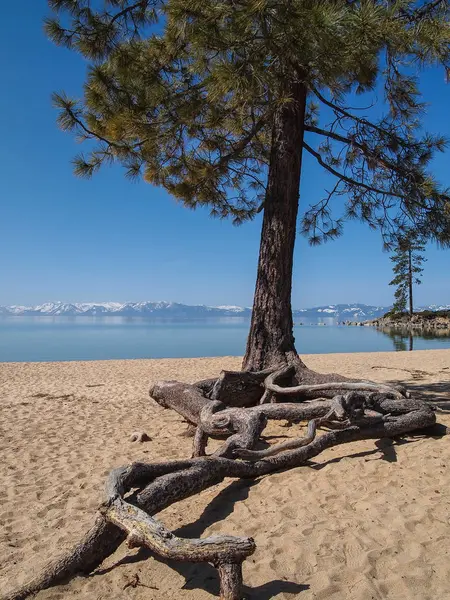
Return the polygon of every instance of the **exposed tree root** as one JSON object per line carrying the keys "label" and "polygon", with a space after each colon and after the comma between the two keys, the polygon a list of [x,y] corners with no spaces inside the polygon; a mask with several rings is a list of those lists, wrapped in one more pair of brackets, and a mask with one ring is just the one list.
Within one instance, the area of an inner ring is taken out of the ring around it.
{"label": "exposed tree root", "polygon": [[[396,436],[415,430],[432,426],[435,422],[435,415],[428,405],[417,400],[407,400],[396,390],[368,383],[357,389],[336,387],[334,391],[344,389],[348,393],[329,399],[299,403],[265,403],[246,408],[231,406],[220,400],[207,398],[202,392],[209,389],[212,396],[215,385],[190,385],[177,382],[160,382],[152,387],[151,395],[162,406],[174,409],[197,427],[194,442],[194,458],[153,464],[136,463],[113,470],[107,480],[105,502],[100,509],[94,525],[81,542],[62,558],[47,567],[41,575],[20,589],[4,596],[2,600],[21,600],[38,591],[67,580],[79,573],[92,571],[127,538],[128,546],[145,546],[158,556],[176,560],[213,563],[219,571],[222,600],[240,600],[242,596],[242,562],[255,551],[254,540],[244,537],[219,536],[189,540],[178,538],[152,516],[176,502],[196,494],[228,478],[255,478],[283,469],[298,467],[327,448],[350,441]],[[293,421],[308,421],[307,435],[261,450],[254,449],[269,418]],[[227,437],[224,443],[213,455],[205,456],[209,436]],[[228,400],[228,393],[224,392],[231,380],[236,384],[234,376],[225,375],[218,387]],[[279,381],[285,374],[278,374],[269,380],[270,392],[276,394]],[[257,377],[261,390],[271,374],[266,372]],[[324,426],[331,430],[319,436],[318,428]],[[256,380],[246,379],[245,386],[254,385]]]}
{"label": "exposed tree root", "polygon": [[352,391],[358,391],[364,393],[378,392],[383,393],[389,393],[398,398],[408,396],[405,386],[399,385],[390,386],[370,381],[361,381],[349,379],[337,374],[326,374],[318,373],[306,367],[299,358],[293,362],[280,364],[259,372],[239,371],[222,371],[217,380],[203,380],[193,385],[198,388],[201,395],[212,400],[217,400],[228,406],[239,407],[247,407],[254,406],[258,403],[266,403],[280,401],[280,397],[289,396],[291,401],[301,401],[319,398],[332,398],[337,394]]}
{"label": "exposed tree root", "polygon": [[[256,372],[244,371],[222,371],[214,385],[209,396],[210,399],[219,401],[229,406],[238,407],[246,407],[253,406],[258,403],[264,391],[262,384],[269,375],[282,369],[283,365],[278,366],[261,371]],[[293,371],[288,374],[289,380],[292,379]]]}
{"label": "exposed tree root", "polygon": [[355,391],[363,393],[370,392],[388,393],[398,398],[405,397],[407,394],[405,387],[400,385],[396,386],[390,386],[365,380],[357,381],[345,379],[334,375],[319,374],[304,367],[301,369],[302,379],[298,385],[290,385],[286,387],[279,385],[282,380],[296,375],[299,371],[296,365],[285,365],[269,374],[264,381],[265,393],[259,402],[263,403],[271,401],[276,401],[276,396],[289,396],[295,399],[300,400],[320,398],[332,398],[337,394],[351,391]]}
{"label": "exposed tree root", "polygon": [[214,536],[202,539],[195,539],[189,540],[179,538],[170,532],[165,526],[138,507],[128,503],[119,496],[110,502],[104,510],[107,520],[116,525],[128,534],[127,543],[130,547],[146,546],[163,558],[180,561],[201,562],[210,562],[216,565],[232,561],[239,563],[255,551],[255,544],[251,538],[242,538],[227,536]]}

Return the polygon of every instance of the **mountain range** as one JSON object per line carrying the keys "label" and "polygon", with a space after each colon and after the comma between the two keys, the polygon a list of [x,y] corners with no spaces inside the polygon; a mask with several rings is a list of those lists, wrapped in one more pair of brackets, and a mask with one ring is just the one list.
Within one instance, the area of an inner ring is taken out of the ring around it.
{"label": "mountain range", "polygon": [[[7,316],[121,316],[131,317],[136,316],[152,318],[197,318],[220,317],[250,317],[252,308],[229,305],[217,306],[195,305],[187,305],[179,303],[161,301],[159,302],[131,302],[123,303],[111,302],[89,303],[74,303],[52,302],[34,306],[24,306],[16,305],[0,307],[0,315]],[[293,311],[294,320],[303,318],[313,320],[328,318],[338,321],[359,321],[377,318],[388,312],[391,307],[376,306],[356,303],[352,304],[343,304],[329,305],[303,309],[298,309]],[[417,308],[416,311],[429,310],[441,310],[450,309],[450,305],[432,305]]]}

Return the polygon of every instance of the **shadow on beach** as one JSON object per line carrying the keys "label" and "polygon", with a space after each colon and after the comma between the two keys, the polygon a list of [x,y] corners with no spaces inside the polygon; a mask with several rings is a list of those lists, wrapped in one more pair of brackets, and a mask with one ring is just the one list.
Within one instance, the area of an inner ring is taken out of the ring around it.
{"label": "shadow on beach", "polygon": [[[237,480],[232,482],[217,495],[205,508],[197,520],[172,531],[175,535],[185,538],[197,538],[202,536],[207,528],[214,524],[224,520],[232,514],[237,503],[248,499],[251,488],[256,487],[263,478],[253,480]],[[185,581],[181,589],[189,590],[202,589],[214,596],[219,596],[220,590],[218,574],[216,568],[207,563],[196,563],[178,562],[157,557],[156,561],[164,563],[184,577]],[[401,445],[415,443],[418,439],[409,439],[400,438],[374,440],[375,448],[360,452],[349,453],[320,462],[308,461],[304,465],[315,470],[320,470],[326,466],[350,458],[359,459],[363,457],[367,460],[383,460],[393,463],[397,462],[396,448]],[[282,593],[298,594],[309,589],[309,585],[286,580],[280,579],[269,581],[256,587],[244,586],[245,598],[249,600],[269,600]],[[98,570],[88,577],[93,577],[107,573],[122,565],[131,564],[136,564],[154,557],[153,553],[145,548],[141,548],[134,554],[128,555],[109,567]],[[423,386],[429,391],[433,391],[433,385],[440,390],[441,385],[447,393],[450,389],[450,382],[446,384],[428,384]],[[439,426],[435,434],[430,432],[430,437],[440,437]],[[422,386],[409,386],[418,392]],[[428,400],[436,403],[436,398],[428,396]],[[442,436],[447,432],[442,431]]]}
{"label": "shadow on beach", "polygon": [[[224,520],[233,513],[235,504],[248,498],[250,489],[258,484],[261,479],[256,480],[240,480],[234,481],[219,493],[206,507],[198,519],[192,523],[183,526],[172,532],[177,536],[187,538],[199,538],[209,526]],[[215,596],[220,596],[220,587],[217,569],[208,563],[197,563],[179,562],[157,557],[158,562],[164,563],[184,577],[185,581],[181,589],[189,590],[202,589]],[[311,586],[286,580],[273,580],[256,587],[244,586],[245,598],[253,600],[269,600],[281,593],[297,594],[308,589]],[[134,554],[128,555],[108,568],[98,570],[88,577],[93,577],[107,573],[122,565],[138,563],[153,557],[153,553],[145,548],[141,548]]]}
{"label": "shadow on beach", "polygon": [[[234,512],[236,504],[249,498],[250,490],[258,485],[262,478],[254,480],[235,480],[217,494],[204,509],[202,513],[196,520],[173,531],[175,535],[184,538],[200,538],[209,527],[226,519]],[[178,562],[157,557],[148,549],[141,548],[134,553],[124,557],[109,567],[98,570],[88,577],[93,577],[107,573],[122,565],[138,564],[151,558],[155,557],[157,561],[166,564],[184,578],[183,590],[203,590],[216,597],[220,594],[218,573],[215,567],[207,563],[198,563]],[[391,463],[397,463],[397,446],[417,443],[421,437],[425,435],[436,439],[447,433],[445,426],[437,424],[432,431],[418,431],[416,437],[414,432],[406,438],[384,439],[373,440],[375,447],[369,450],[348,453],[319,462],[311,460],[306,462],[304,466],[318,471],[329,465],[348,459],[382,460]],[[418,397],[440,409],[450,411],[450,369],[448,373],[449,380],[441,382],[414,381],[416,375],[420,379],[437,374],[405,369],[410,372],[413,381],[392,380],[388,382],[406,384],[413,396]],[[269,600],[283,593],[296,595],[309,589],[310,585],[282,579],[276,579],[254,587],[244,586],[245,597],[249,600]],[[265,447],[268,439],[284,436],[270,436],[262,442]],[[376,368],[391,368],[381,366]]]}

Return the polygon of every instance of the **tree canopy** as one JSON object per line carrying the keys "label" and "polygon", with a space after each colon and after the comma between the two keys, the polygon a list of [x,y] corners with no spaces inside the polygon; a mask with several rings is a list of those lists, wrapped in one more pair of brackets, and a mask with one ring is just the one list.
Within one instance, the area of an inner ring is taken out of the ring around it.
{"label": "tree canopy", "polygon": [[[75,157],[75,173],[89,177],[105,163],[121,162],[130,178],[143,176],[146,181],[163,187],[189,207],[209,205],[213,216],[231,217],[236,224],[250,218],[263,208],[271,143],[272,117],[280,106],[291,101],[288,82],[297,78],[308,87],[308,100],[303,147],[335,180],[334,186],[309,207],[305,206],[301,228],[313,244],[338,236],[347,219],[359,219],[382,231],[387,242],[392,233],[413,226],[444,244],[450,237],[450,194],[433,177],[430,166],[435,153],[445,150],[446,139],[423,131],[421,124],[425,108],[419,88],[419,72],[423,67],[439,64],[447,74],[450,64],[450,9],[447,1],[375,0],[138,0],[48,0],[54,16],[46,21],[46,32],[55,43],[77,50],[90,62],[82,100],[73,99],[62,93],[54,95],[54,104],[60,109],[59,126],[95,143],[88,154]],[[366,108],[352,108],[350,104],[364,101]]]}

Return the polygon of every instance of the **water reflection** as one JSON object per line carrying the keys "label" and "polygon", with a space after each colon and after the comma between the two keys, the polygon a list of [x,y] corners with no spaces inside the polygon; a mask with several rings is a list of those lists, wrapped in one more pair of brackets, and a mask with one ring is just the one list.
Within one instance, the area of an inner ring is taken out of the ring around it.
{"label": "water reflection", "polygon": [[437,329],[432,331],[428,330],[413,330],[397,328],[385,328],[377,328],[377,330],[386,335],[392,340],[395,351],[413,351],[415,342],[419,340],[443,340],[450,341],[450,330],[441,330]]}

